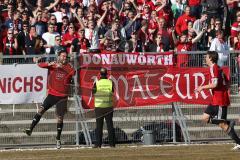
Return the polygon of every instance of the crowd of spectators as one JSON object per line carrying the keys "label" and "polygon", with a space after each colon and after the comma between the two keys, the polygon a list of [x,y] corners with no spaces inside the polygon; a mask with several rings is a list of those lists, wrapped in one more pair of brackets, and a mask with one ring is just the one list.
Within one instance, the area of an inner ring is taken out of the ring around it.
{"label": "crowd of spectators", "polygon": [[0,36],[0,51],[5,55],[26,55],[55,54],[58,49],[64,47],[70,55],[74,52],[84,52],[88,51],[93,52],[109,51],[130,52],[161,52],[174,50],[175,51],[204,51],[209,49],[218,51],[234,49],[240,50],[240,0],[44,0],[0,0],[0,10],[1,16],[0,23],[1,27]]}

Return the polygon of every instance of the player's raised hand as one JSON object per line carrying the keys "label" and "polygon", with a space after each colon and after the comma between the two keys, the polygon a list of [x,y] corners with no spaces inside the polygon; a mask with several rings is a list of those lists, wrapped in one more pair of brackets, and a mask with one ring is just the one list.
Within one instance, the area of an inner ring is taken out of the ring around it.
{"label": "player's raised hand", "polygon": [[52,66],[56,65],[56,62],[54,60],[53,62],[49,62],[48,65],[48,66]]}

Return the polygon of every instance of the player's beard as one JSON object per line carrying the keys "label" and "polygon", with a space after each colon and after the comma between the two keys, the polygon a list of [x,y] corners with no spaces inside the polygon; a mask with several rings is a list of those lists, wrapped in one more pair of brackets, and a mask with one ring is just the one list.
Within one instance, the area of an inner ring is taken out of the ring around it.
{"label": "player's beard", "polygon": [[59,59],[58,62],[59,63],[63,65],[67,63],[67,60],[63,60]]}

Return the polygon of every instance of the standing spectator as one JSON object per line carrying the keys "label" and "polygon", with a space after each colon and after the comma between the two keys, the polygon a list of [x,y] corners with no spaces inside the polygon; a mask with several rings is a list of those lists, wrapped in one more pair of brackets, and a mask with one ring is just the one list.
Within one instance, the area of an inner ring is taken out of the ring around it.
{"label": "standing spectator", "polygon": [[23,28],[22,31],[21,30],[17,36],[18,44],[18,48],[20,53],[25,54],[22,52],[25,52],[25,43],[26,37],[29,33],[29,23],[25,21],[24,21],[22,25]]}
{"label": "standing spectator", "polygon": [[143,50],[143,45],[142,41],[138,38],[138,36],[137,32],[133,32],[131,35],[131,36],[130,40],[126,41],[125,47],[125,51],[123,52],[133,52],[131,53],[138,52],[142,52]]}
{"label": "standing spectator", "polygon": [[85,38],[85,30],[80,28],[78,31],[78,38],[75,38],[72,42],[70,50],[70,54],[73,54],[73,52],[82,53],[87,52],[88,50],[89,47],[90,49],[90,44],[88,39]]}
{"label": "standing spectator", "polygon": [[19,0],[17,3],[17,10],[22,13],[25,11],[26,11],[25,5],[23,1],[24,0]]}
{"label": "standing spectator", "polygon": [[220,30],[222,30],[222,24],[220,19],[218,17],[216,20],[215,18],[214,27],[214,28],[210,30],[210,32],[208,34],[208,41],[210,47],[211,45],[212,41],[216,36],[216,32]]}
{"label": "standing spectator", "polygon": [[34,24],[32,24],[36,26],[37,35],[42,36],[47,30],[47,26],[48,24],[47,23],[43,21],[43,17],[42,12],[43,11],[39,12],[38,11]]}
{"label": "standing spectator", "polygon": [[124,39],[121,34],[120,29],[119,22],[117,21],[113,21],[111,26],[111,30],[110,28],[105,34],[105,38],[106,36],[107,40],[112,41],[112,45],[116,46],[113,48],[118,48],[118,45],[120,41]]}
{"label": "standing spectator", "polygon": [[62,23],[62,18],[65,16],[67,16],[65,12],[64,14],[61,10],[61,5],[59,4],[54,7],[54,12],[51,14],[54,15],[56,18],[56,23]]}
{"label": "standing spectator", "polygon": [[29,17],[28,12],[24,10],[22,13],[22,22],[28,22],[29,24]]}
{"label": "standing spectator", "polygon": [[238,0],[226,0],[226,1],[229,11],[230,17],[229,15],[231,23],[232,24],[234,22],[236,17],[235,16],[237,12],[238,10],[239,12],[240,6],[240,1]]}
{"label": "standing spectator", "polygon": [[203,90],[207,89],[211,89],[212,95],[212,101],[208,106],[205,111],[202,117],[202,118],[204,122],[218,125],[226,133],[230,136],[232,140],[234,140],[237,145],[232,149],[235,150],[239,150],[240,148],[240,140],[236,133],[234,129],[235,122],[233,121],[228,121],[227,118],[227,111],[229,104],[230,106],[230,101],[228,92],[229,86],[229,82],[222,70],[217,64],[218,60],[218,53],[215,51],[208,51],[207,54],[206,59],[206,63],[209,67],[210,83],[206,85],[200,86],[196,89],[197,92],[201,92]]}
{"label": "standing spectator", "polygon": [[46,52],[49,53],[50,51],[50,49],[53,45],[54,47],[55,40],[55,36],[60,35],[58,32],[54,32],[55,25],[50,23],[48,25],[48,32],[44,33],[42,36],[42,37],[46,42],[45,49],[46,47]]}
{"label": "standing spectator", "polygon": [[202,0],[202,4],[204,8],[203,10],[207,12],[208,16],[208,23],[209,21],[212,17],[217,18],[218,16],[222,22],[223,27],[224,31],[226,29],[227,21],[227,17],[228,11],[227,6],[225,0]]}
{"label": "standing spectator", "polygon": [[66,34],[69,28],[69,18],[66,16],[65,15],[62,19],[62,22],[60,26],[58,26],[58,34],[59,32],[61,36],[62,35]]}
{"label": "standing spectator", "polygon": [[150,20],[148,22],[148,27],[149,37],[150,35],[149,39],[152,40],[154,39],[154,34],[156,34],[158,29],[158,24],[159,26],[158,22],[157,11],[152,11]]}
{"label": "standing spectator", "polygon": [[174,23],[175,23],[179,16],[180,17],[181,16],[184,10],[184,3],[183,5],[182,0],[176,0],[176,3],[171,5],[171,11],[172,9],[174,19]]}
{"label": "standing spectator", "polygon": [[236,17],[237,15],[236,20],[232,25],[231,30],[231,41],[233,45],[234,45],[237,38],[237,36],[240,31],[240,11],[238,12],[237,13]]}
{"label": "standing spectator", "polygon": [[165,45],[163,42],[163,37],[159,32],[154,39],[154,41],[151,41],[147,43],[146,50],[148,52],[158,52],[156,53],[162,52],[169,51],[169,46]]}
{"label": "standing spectator", "polygon": [[190,7],[190,9],[191,15],[195,15],[196,18],[200,18],[200,15],[202,11],[201,0],[188,0],[188,4]]}
{"label": "standing spectator", "polygon": [[106,9],[105,11],[101,17],[97,22],[97,24],[94,23],[96,22],[92,20],[88,21],[88,27],[85,27],[82,20],[80,19],[78,19],[81,25],[81,27],[85,29],[85,36],[89,41],[91,45],[90,50],[90,52],[97,52],[101,51],[99,49],[99,38],[98,34],[99,28],[101,25],[108,11],[108,10],[109,9],[105,8]]}
{"label": "standing spectator", "polygon": [[40,50],[41,46],[40,44],[41,42],[41,37],[37,35],[36,31],[36,27],[35,26],[31,26],[30,29],[29,34],[26,34],[25,39],[25,52],[23,52],[27,55],[35,55],[39,54],[41,49]]}
{"label": "standing spectator", "polygon": [[132,11],[129,11],[128,14],[127,19],[123,24],[123,25],[125,29],[126,34],[126,38],[128,41],[131,37],[131,34],[139,29],[140,29],[141,25],[141,23],[139,19],[140,18],[140,14],[139,13],[135,15],[133,14],[136,14]]}
{"label": "standing spectator", "polygon": [[32,123],[30,126],[30,128],[24,129],[24,133],[25,133],[29,136],[31,136],[33,130],[40,120],[43,114],[50,108],[54,105],[56,105],[57,123],[57,134],[56,139],[57,145],[57,149],[61,149],[61,142],[60,140],[61,134],[63,127],[63,122],[64,116],[67,110],[67,104],[69,85],[73,75],[75,74],[75,70],[72,67],[67,61],[67,55],[66,51],[62,50],[61,49],[58,53],[57,61],[48,63],[44,62],[45,63],[38,63],[39,67],[48,69],[49,71],[48,84],[48,94],[46,98],[40,108],[36,114],[33,118]]}
{"label": "standing spectator", "polygon": [[13,24],[14,20],[14,16],[13,9],[10,8],[14,8],[12,7],[14,6],[8,5],[8,13],[7,11],[8,15],[6,18],[5,16],[4,25],[8,27],[6,28],[13,28],[14,26],[14,22]]}
{"label": "standing spectator", "polygon": [[184,33],[180,36],[179,41],[178,41],[174,32],[173,30],[172,35],[173,39],[175,46],[176,44],[176,51],[178,52],[177,59],[177,66],[180,67],[187,67],[190,61],[189,59],[189,55],[188,54],[180,53],[183,52],[188,51],[192,51],[193,44],[194,44],[200,40],[205,31],[205,29],[203,29],[201,33],[194,38],[188,40],[188,36],[186,32],[182,32]]}
{"label": "standing spectator", "polygon": [[158,22],[158,33],[156,34],[160,34],[162,37],[162,41],[164,44],[164,46],[168,46],[168,51],[171,47],[172,49],[173,44],[172,43],[172,39],[171,30],[166,27],[165,19],[163,18],[159,18],[157,22]]}
{"label": "standing spectator", "polygon": [[115,136],[112,118],[113,118],[113,100],[114,86],[112,81],[107,78],[107,69],[105,68],[101,68],[100,73],[101,76],[99,80],[94,83],[94,86],[92,91],[94,95],[95,112],[96,120],[96,143],[93,148],[101,148],[102,142],[103,129],[103,125],[104,119],[106,120],[108,132],[109,141],[110,147],[115,147]]}
{"label": "standing spectator", "polygon": [[144,9],[142,13],[142,18],[146,20],[149,20],[151,16],[151,10],[149,5],[144,5]]}
{"label": "standing spectator", "polygon": [[148,42],[150,41],[150,35],[148,31],[148,22],[146,20],[142,20],[141,25],[141,27],[139,31],[138,30],[138,35],[139,39],[142,43],[143,51],[144,52],[146,47],[147,47]]}
{"label": "standing spectator", "polygon": [[[237,64],[237,70],[238,74],[237,72],[238,78],[238,92],[240,95],[240,54],[238,54],[237,58],[236,56],[237,60],[236,58]],[[234,49],[240,51],[240,32],[238,32],[238,35],[236,40],[235,38]]]}
{"label": "standing spectator", "polygon": [[237,39],[235,40],[234,47],[235,50],[240,50],[240,32],[238,32]]}
{"label": "standing spectator", "polygon": [[63,50],[61,49],[65,49],[63,45],[62,47],[62,40],[60,35],[56,35],[58,36],[55,36],[55,42],[54,47],[53,45],[50,49],[50,53],[48,54],[53,55],[57,55],[58,51]]}
{"label": "standing spectator", "polygon": [[190,13],[190,7],[188,6],[186,6],[185,11],[185,13],[177,19],[176,25],[175,28],[178,35],[181,35],[184,30],[187,30],[187,22],[190,21],[194,22],[195,21],[195,17],[191,16]]}
{"label": "standing spectator", "polygon": [[210,51],[217,51],[218,53],[218,63],[217,61],[218,66],[222,67],[223,66],[226,61],[227,63],[227,61],[229,57],[229,48],[227,43],[224,38],[224,34],[222,30],[218,30],[216,33],[216,38],[214,38],[212,42],[210,47]]}
{"label": "standing spectator", "polygon": [[30,10],[31,10],[34,17],[38,16],[37,15],[38,10],[39,11],[43,11],[44,9],[49,10],[50,10],[57,5],[60,1],[61,0],[57,0],[53,3],[46,7],[45,8],[43,0],[37,0],[37,5],[36,7],[32,6],[32,4],[28,1],[30,0],[24,0],[25,3],[29,9]]}
{"label": "standing spectator", "polygon": [[7,38],[6,36],[3,40],[3,54],[6,55],[15,55],[17,54],[16,50],[17,52],[18,44],[17,39],[18,38],[14,37],[13,29],[8,29],[7,34]]}
{"label": "standing spectator", "polygon": [[70,20],[75,23],[78,23],[78,21],[76,17],[77,17],[83,21],[87,18],[84,17],[84,9],[81,7],[77,7],[75,11],[74,10],[70,10]]}
{"label": "standing spectator", "polygon": [[[206,23],[207,18],[207,14],[206,12],[202,12],[201,14],[201,18],[196,20],[193,25],[193,28],[197,35],[198,34],[202,31],[203,28],[207,28],[207,21]],[[206,50],[207,48],[208,41],[207,38],[207,33],[203,35],[200,41],[197,45],[199,45],[196,47],[200,50]]]}
{"label": "standing spectator", "polygon": [[68,53],[69,53],[71,44],[72,44],[72,42],[76,37],[77,39],[77,34],[75,30],[75,27],[73,23],[70,23],[68,28],[68,32],[63,35],[62,38],[62,45],[66,48]]}
{"label": "standing spectator", "polygon": [[156,9],[159,18],[163,18],[165,19],[166,27],[168,27],[172,26],[174,18],[173,19],[173,14],[170,6],[168,2],[166,1],[168,0],[161,0],[163,1],[159,1],[159,2],[155,4],[157,5],[155,11]]}
{"label": "standing spectator", "polygon": [[207,27],[207,21],[206,23],[207,17],[207,13],[206,12],[202,12],[201,14],[201,18],[196,20],[193,25],[194,32],[195,31],[198,35],[202,30],[202,29]]}

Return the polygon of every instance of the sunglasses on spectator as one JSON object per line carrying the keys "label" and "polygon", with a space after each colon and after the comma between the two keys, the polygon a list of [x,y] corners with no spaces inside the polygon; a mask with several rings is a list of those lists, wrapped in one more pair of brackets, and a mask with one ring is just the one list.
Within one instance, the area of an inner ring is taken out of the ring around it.
{"label": "sunglasses on spectator", "polygon": [[221,25],[221,23],[215,23],[215,25]]}
{"label": "sunglasses on spectator", "polygon": [[25,25],[24,25],[23,27],[29,27]]}
{"label": "sunglasses on spectator", "polygon": [[61,41],[61,39],[56,39],[56,41]]}

